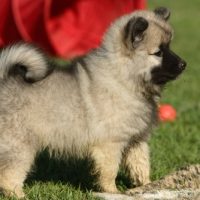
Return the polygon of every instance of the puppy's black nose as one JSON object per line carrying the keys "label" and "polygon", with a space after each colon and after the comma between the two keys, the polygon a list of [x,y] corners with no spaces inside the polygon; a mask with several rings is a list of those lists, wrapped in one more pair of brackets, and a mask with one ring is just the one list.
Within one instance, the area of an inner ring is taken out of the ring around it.
{"label": "puppy's black nose", "polygon": [[180,70],[184,70],[186,66],[187,65],[185,61],[181,60],[179,63],[179,65],[178,65]]}

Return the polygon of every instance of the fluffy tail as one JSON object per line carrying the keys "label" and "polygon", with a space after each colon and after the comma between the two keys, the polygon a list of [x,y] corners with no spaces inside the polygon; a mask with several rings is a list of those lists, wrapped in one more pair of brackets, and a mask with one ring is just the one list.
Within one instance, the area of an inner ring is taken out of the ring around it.
{"label": "fluffy tail", "polygon": [[0,56],[0,78],[2,79],[6,79],[10,76],[21,76],[25,81],[29,82],[33,82],[38,81],[44,78],[51,70],[51,68],[48,63],[48,60],[42,51],[32,45],[25,43],[18,43],[13,45],[9,46],[1,51]]}

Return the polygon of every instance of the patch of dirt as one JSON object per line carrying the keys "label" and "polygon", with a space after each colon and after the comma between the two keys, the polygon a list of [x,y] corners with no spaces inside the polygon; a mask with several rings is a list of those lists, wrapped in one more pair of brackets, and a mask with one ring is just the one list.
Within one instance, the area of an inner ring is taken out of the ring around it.
{"label": "patch of dirt", "polygon": [[171,174],[166,176],[160,180],[152,182],[144,186],[137,188],[144,191],[158,190],[163,189],[194,189],[200,189],[200,164],[195,164],[197,165],[191,165],[181,170],[175,172]]}

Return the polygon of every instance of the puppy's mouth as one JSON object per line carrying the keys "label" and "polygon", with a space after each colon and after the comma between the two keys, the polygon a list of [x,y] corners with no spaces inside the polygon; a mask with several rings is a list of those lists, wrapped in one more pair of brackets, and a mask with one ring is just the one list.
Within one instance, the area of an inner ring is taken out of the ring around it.
{"label": "puppy's mouth", "polygon": [[152,73],[152,82],[155,84],[159,85],[163,85],[170,81],[174,80],[181,74],[183,70],[181,70],[179,69],[172,72],[167,72],[169,71],[164,70],[160,67],[156,67],[152,70],[151,75]]}

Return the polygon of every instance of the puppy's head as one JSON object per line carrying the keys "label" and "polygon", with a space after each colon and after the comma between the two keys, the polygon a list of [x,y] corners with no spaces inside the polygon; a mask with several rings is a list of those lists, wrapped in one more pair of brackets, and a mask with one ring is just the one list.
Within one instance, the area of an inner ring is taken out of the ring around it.
{"label": "puppy's head", "polygon": [[[119,55],[117,56],[123,58],[124,65],[128,66],[128,70],[131,76],[136,77],[140,76],[145,82],[152,83],[156,85],[165,85],[168,81],[173,80],[185,69],[186,63],[177,55],[170,49],[170,44],[173,35],[173,31],[171,27],[168,22],[167,22],[170,16],[169,10],[165,8],[159,8],[153,11],[139,11],[129,15],[123,17],[114,23],[108,35],[110,41],[108,48],[112,52],[114,52]],[[121,41],[118,46],[117,40]]]}

